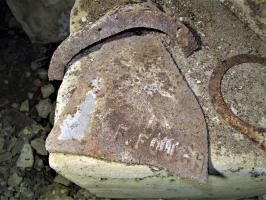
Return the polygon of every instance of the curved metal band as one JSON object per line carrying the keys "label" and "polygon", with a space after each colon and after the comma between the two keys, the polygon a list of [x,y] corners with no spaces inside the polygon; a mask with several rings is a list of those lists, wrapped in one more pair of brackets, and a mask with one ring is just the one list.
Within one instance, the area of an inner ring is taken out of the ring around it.
{"label": "curved metal band", "polygon": [[209,93],[213,104],[215,109],[219,115],[221,115],[224,120],[231,126],[242,133],[246,135],[251,139],[256,142],[264,149],[266,149],[266,137],[262,134],[266,134],[266,128],[261,128],[255,127],[245,122],[238,117],[229,109],[224,100],[221,91],[221,87],[222,79],[224,75],[230,68],[240,64],[247,63],[257,63],[261,64],[266,65],[266,57],[259,57],[254,55],[242,54],[240,55],[234,56],[224,61],[214,69],[213,73],[209,82]]}
{"label": "curved metal band", "polygon": [[77,54],[82,50],[91,45],[102,40],[111,36],[122,32],[128,30],[135,28],[148,28],[158,30],[163,32],[169,35],[171,39],[176,40],[179,44],[183,50],[185,56],[189,56],[198,46],[196,41],[192,34],[186,26],[179,22],[177,22],[159,10],[155,10],[147,9],[147,7],[138,8],[131,9],[122,9],[115,12],[108,13],[100,19],[94,24],[85,28],[73,35],[72,35],[62,42],[55,52],[50,63],[48,74],[50,80],[62,80],[64,75],[64,71],[65,67],[70,60]]}

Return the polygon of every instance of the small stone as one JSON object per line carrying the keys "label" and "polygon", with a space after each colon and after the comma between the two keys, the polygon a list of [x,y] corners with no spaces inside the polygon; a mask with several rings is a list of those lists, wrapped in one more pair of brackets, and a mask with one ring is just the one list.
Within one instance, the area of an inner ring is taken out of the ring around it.
{"label": "small stone", "polygon": [[12,103],[11,106],[13,108],[18,108],[20,106],[16,103]]}
{"label": "small stone", "polygon": [[5,140],[3,136],[0,136],[0,153],[3,153],[4,152],[4,148]]}
{"label": "small stone", "polygon": [[54,182],[59,183],[66,186],[69,186],[71,182],[67,179],[64,177],[60,175],[58,175],[54,178]]}
{"label": "small stone", "polygon": [[24,168],[29,168],[33,166],[34,160],[32,149],[29,143],[25,143],[23,147],[20,155],[17,161],[17,167]]}
{"label": "small stone", "polygon": [[26,100],[22,102],[20,106],[20,111],[23,112],[29,112],[29,102],[30,101]]}
{"label": "small stone", "polygon": [[34,61],[30,64],[32,65],[30,66],[33,71],[34,71],[41,67],[41,66],[40,62],[36,61]]}
{"label": "small stone", "polygon": [[31,127],[31,129],[34,134],[38,134],[39,132],[44,130],[44,127],[39,124],[33,124]]}
{"label": "small stone", "polygon": [[0,155],[0,162],[10,161],[12,157],[12,154],[10,152],[6,152],[1,154]]}
{"label": "small stone", "polygon": [[54,93],[55,90],[52,84],[47,84],[49,85],[43,85],[45,86],[41,87],[41,90],[43,98],[47,98],[48,97],[53,93]]}
{"label": "small stone", "polygon": [[31,131],[30,127],[26,127],[22,129],[19,133],[19,135],[23,137],[27,137],[31,135],[32,135],[32,131]]}
{"label": "small stone", "polygon": [[35,158],[34,167],[37,171],[41,171],[44,166],[42,159],[40,159],[36,154]]}
{"label": "small stone", "polygon": [[13,173],[9,178],[8,181],[8,185],[12,187],[14,187],[18,186],[21,182],[23,178],[19,176],[18,175],[17,173]]}
{"label": "small stone", "polygon": [[13,149],[16,144],[17,140],[17,138],[16,137],[12,137],[8,142],[8,145],[7,150],[10,151]]}
{"label": "small stone", "polygon": [[45,142],[43,138],[37,138],[31,141],[31,146],[34,147],[32,148],[36,150],[37,154],[42,155],[48,155],[48,154],[45,148]]}
{"label": "small stone", "polygon": [[52,109],[52,105],[50,100],[48,99],[44,99],[46,100],[41,100],[36,106],[37,111],[39,116],[43,118],[47,118]]}
{"label": "small stone", "polygon": [[27,95],[29,99],[33,99],[34,95],[34,93],[28,93]]}
{"label": "small stone", "polygon": [[33,82],[34,85],[38,88],[40,88],[42,85],[43,84],[41,80],[39,79],[35,79]]}
{"label": "small stone", "polygon": [[38,70],[38,75],[40,79],[44,80],[48,80],[48,71],[42,68]]}

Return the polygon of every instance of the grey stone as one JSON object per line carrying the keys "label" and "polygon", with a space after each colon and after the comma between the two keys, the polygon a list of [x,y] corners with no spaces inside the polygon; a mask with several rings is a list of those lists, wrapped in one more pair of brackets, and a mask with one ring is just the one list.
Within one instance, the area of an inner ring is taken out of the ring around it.
{"label": "grey stone", "polygon": [[47,84],[49,85],[43,85],[45,86],[41,87],[41,90],[43,98],[47,98],[48,97],[53,93],[54,93],[55,90],[52,84]]}
{"label": "grey stone", "polygon": [[67,188],[64,186],[56,184],[54,184],[47,186],[47,187],[44,193],[44,194],[41,195],[40,199],[43,200],[52,200],[50,199],[57,200],[63,200],[61,199],[68,200],[72,200],[73,198],[72,199],[69,195],[68,197],[68,192],[69,192]]}
{"label": "grey stone", "polygon": [[8,151],[11,151],[14,147],[16,145],[17,139],[16,137],[12,137],[9,141],[8,143],[9,143],[8,147],[7,148]]}
{"label": "grey stone", "polygon": [[25,143],[23,147],[20,155],[17,161],[17,167],[24,168],[29,168],[33,166],[34,160],[32,149],[29,143]]}
{"label": "grey stone", "polygon": [[26,100],[22,102],[20,106],[20,111],[25,112],[29,112],[29,102],[30,101]]}
{"label": "grey stone", "polygon": [[42,159],[40,159],[36,154],[35,158],[34,167],[37,171],[41,171],[41,170],[44,166]]}
{"label": "grey stone", "polygon": [[48,153],[45,148],[45,142],[43,138],[37,138],[33,140],[32,139],[31,144],[32,148],[36,150],[37,154],[44,155],[48,155]]}
{"label": "grey stone", "polygon": [[59,183],[66,186],[69,186],[71,182],[67,179],[64,177],[60,175],[58,175],[54,178],[54,182]]}
{"label": "grey stone", "polygon": [[47,70],[46,70],[42,68],[41,67],[38,71],[38,75],[40,78],[40,79],[44,80],[48,80],[48,74]]}
{"label": "grey stone", "polygon": [[5,153],[0,154],[0,163],[3,162],[11,160],[12,156],[13,155],[9,152],[5,152]]}
{"label": "grey stone", "polygon": [[4,148],[5,140],[3,136],[0,136],[0,153],[4,152]]}
{"label": "grey stone", "polygon": [[36,106],[37,111],[40,117],[45,118],[47,118],[52,109],[52,105],[50,100],[48,99],[43,99],[45,100],[41,100]]}
{"label": "grey stone", "polygon": [[23,178],[18,175],[17,173],[13,173],[9,178],[8,181],[8,185],[14,187],[18,186],[21,182]]}
{"label": "grey stone", "polygon": [[21,24],[24,30],[32,41],[35,42],[47,43],[60,41],[65,38],[68,34],[69,28],[69,14],[75,0],[63,1],[48,1],[53,3],[48,3],[47,0],[38,0],[40,1],[30,0],[19,1],[13,0],[7,0],[7,4],[19,23]]}

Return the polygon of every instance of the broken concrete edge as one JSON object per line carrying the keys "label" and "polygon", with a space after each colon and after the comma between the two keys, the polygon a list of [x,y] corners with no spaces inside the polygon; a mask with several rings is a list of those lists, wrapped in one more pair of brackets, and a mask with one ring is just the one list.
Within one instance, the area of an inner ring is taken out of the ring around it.
{"label": "broken concrete edge", "polygon": [[[227,191],[229,196],[235,195],[239,197],[239,191],[243,196],[249,187],[253,185],[252,191],[247,191],[250,196],[253,191],[254,195],[263,195],[265,192],[265,185],[263,184],[266,179],[265,172],[266,174],[265,168],[251,166],[235,171],[230,170],[232,169],[219,169],[222,175],[223,176],[209,175],[208,178],[208,184],[198,184],[168,173],[167,171],[158,169],[147,165],[128,165],[124,163],[120,163],[108,161],[104,161],[86,156],[75,155],[59,153],[51,153],[49,156],[49,163],[52,168],[56,170],[59,174],[63,174],[66,178],[87,189],[91,192],[97,195],[100,193],[93,189],[104,187],[109,195],[105,197],[110,197],[110,191],[114,188],[120,188],[121,192],[128,188],[133,188],[134,194],[143,188],[147,189],[152,186],[153,192],[162,187],[166,189],[172,188],[176,193],[171,196],[172,198],[180,195],[179,190],[184,190],[187,198],[188,192],[187,194],[188,189],[190,194],[197,191],[194,197],[200,198],[202,196],[206,197],[211,193],[215,194],[220,193],[222,198],[224,197],[224,193],[220,191]],[[155,194],[149,194],[148,197],[151,197]],[[242,182],[246,184],[238,185]],[[253,189],[257,187],[257,192]],[[117,193],[115,197],[119,197]],[[100,186],[95,187],[95,184]]]}
{"label": "broken concrete edge", "polygon": [[65,67],[70,60],[82,50],[104,39],[122,32],[136,28],[147,28],[161,31],[169,35],[172,40],[178,42],[183,50],[185,56],[191,55],[193,51],[198,48],[197,42],[193,35],[185,25],[171,18],[164,13],[148,6],[144,4],[138,5],[125,6],[119,7],[109,12],[101,18],[95,23],[86,27],[77,33],[71,35],[65,40],[61,44],[55,52],[51,60],[48,74],[50,80],[62,80],[65,71]]}
{"label": "broken concrete edge", "polygon": [[266,66],[266,57],[260,57],[255,55],[245,54],[241,54],[229,58],[225,60],[216,67],[213,72],[211,78],[209,82],[209,93],[214,107],[218,113],[229,125],[239,131],[243,134],[247,136],[261,146],[266,151],[266,139],[264,134],[266,133],[266,128],[259,127],[255,127],[245,122],[233,113],[228,107],[223,98],[221,91],[221,87],[222,79],[225,73],[231,68],[237,65],[245,63],[258,63]]}

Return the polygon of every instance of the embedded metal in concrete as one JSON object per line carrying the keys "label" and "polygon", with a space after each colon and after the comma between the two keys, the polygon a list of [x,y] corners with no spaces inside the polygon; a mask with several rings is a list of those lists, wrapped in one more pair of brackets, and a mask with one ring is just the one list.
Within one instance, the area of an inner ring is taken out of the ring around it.
{"label": "embedded metal in concrete", "polygon": [[95,23],[68,37],[58,48],[55,52],[52,58],[49,69],[49,80],[62,80],[67,63],[77,54],[82,50],[93,44],[116,34],[135,28],[145,28],[152,29],[163,32],[167,34],[182,47],[183,51],[186,56],[189,56],[198,46],[192,34],[186,26],[179,22],[171,18],[156,8],[145,4],[135,4],[137,5],[132,5],[120,7],[109,12]]}
{"label": "embedded metal in concrete", "polygon": [[[102,43],[92,46],[86,57],[91,60],[83,65],[77,75],[79,80],[68,101],[68,105],[58,118],[46,142],[46,146],[49,152],[55,152],[89,156],[100,159],[131,164],[144,164],[166,169],[170,172],[200,183],[207,183],[208,150],[207,141],[207,133],[205,121],[202,111],[195,97],[180,73],[174,61],[162,42],[163,38],[161,33],[149,31],[138,31],[137,35],[134,31],[122,33],[106,40]],[[153,26],[148,23],[145,27],[159,28],[175,38],[177,25],[170,25],[167,16],[159,13],[155,14],[149,10],[143,9],[131,10],[127,7],[128,11],[123,13],[128,21],[139,22],[139,16],[153,20],[151,24],[157,24]],[[188,55],[197,45],[190,32],[187,32],[183,38],[185,46],[190,49]],[[88,39],[84,41],[76,40],[81,46],[85,46]],[[59,59],[59,66],[66,63]],[[55,62],[50,67],[54,70]],[[122,25],[126,25],[126,21],[122,21]],[[169,24],[172,28],[168,32]],[[113,22],[107,26],[112,27]],[[103,26],[101,30],[107,30]],[[159,16],[164,18],[155,18]],[[91,25],[93,30],[95,26]]]}
{"label": "embedded metal in concrete", "polygon": [[242,120],[231,111],[226,104],[223,98],[221,91],[221,85],[222,79],[225,73],[231,68],[238,65],[245,63],[258,63],[266,66],[266,58],[253,55],[242,54],[240,55],[234,56],[230,58],[225,60],[219,65],[215,68],[212,74],[209,84],[209,91],[212,102],[216,110],[223,118],[228,124],[237,130],[246,135],[251,139],[259,144],[262,148],[266,150],[266,128],[255,127],[247,123]]}

